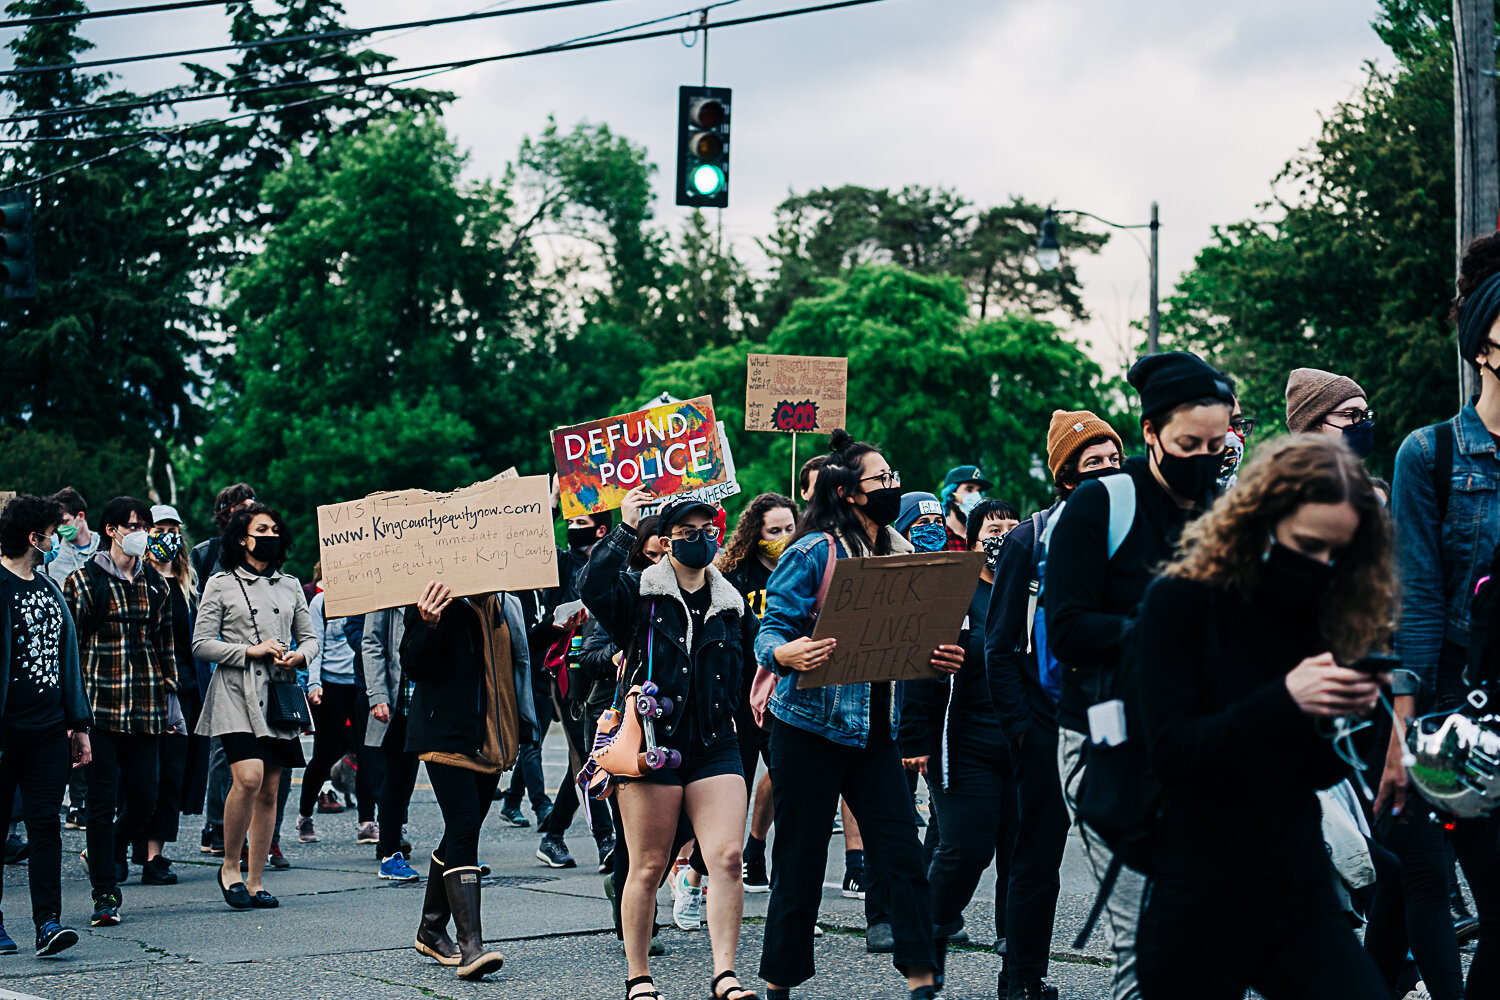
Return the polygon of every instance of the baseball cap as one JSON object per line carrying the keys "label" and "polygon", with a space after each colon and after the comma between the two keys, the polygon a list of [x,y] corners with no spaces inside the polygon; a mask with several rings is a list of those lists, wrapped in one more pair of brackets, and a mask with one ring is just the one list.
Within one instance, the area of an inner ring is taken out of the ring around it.
{"label": "baseball cap", "polygon": [[658,516],[657,535],[667,535],[675,524],[690,515],[700,513],[710,518],[716,517],[718,510],[715,506],[693,497],[684,496],[670,499],[662,508]]}
{"label": "baseball cap", "polygon": [[159,524],[165,522],[171,522],[181,525],[184,521],[174,506],[163,504],[157,504],[150,507],[150,514],[153,524]]}

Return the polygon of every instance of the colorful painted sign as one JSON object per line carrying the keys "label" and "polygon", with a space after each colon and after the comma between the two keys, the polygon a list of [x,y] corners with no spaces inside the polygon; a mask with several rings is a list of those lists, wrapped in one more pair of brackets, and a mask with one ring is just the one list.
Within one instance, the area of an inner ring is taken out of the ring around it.
{"label": "colorful painted sign", "polygon": [[558,473],[562,514],[569,518],[618,508],[629,491],[645,483],[663,497],[727,482],[729,475],[710,396],[657,405],[633,412],[552,431],[552,444]]}
{"label": "colorful painted sign", "polygon": [[827,432],[844,426],[847,401],[847,358],[750,354],[747,359],[746,408],[745,430],[785,432]]}

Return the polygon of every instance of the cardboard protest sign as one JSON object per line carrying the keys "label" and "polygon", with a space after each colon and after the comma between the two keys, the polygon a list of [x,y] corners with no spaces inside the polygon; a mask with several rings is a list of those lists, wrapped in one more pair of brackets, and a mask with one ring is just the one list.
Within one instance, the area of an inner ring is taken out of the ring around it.
{"label": "cardboard protest sign", "polygon": [[618,508],[628,491],[644,483],[664,497],[725,483],[729,478],[710,396],[656,405],[638,411],[552,431],[552,443],[559,479],[562,514],[569,518]]}
{"label": "cardboard protest sign", "polygon": [[847,358],[749,354],[747,361],[745,430],[789,432],[826,432],[844,426],[847,398]]}
{"label": "cardboard protest sign", "polygon": [[318,507],[317,514],[326,614],[332,618],[413,604],[430,579],[450,587],[456,597],[506,590],[529,590],[555,586],[559,581],[547,476],[492,478],[446,495],[419,490],[379,493],[360,500]]}
{"label": "cardboard protest sign", "polygon": [[878,557],[839,559],[835,564],[828,593],[814,631],[813,639],[837,638],[838,644],[827,664],[798,675],[798,687],[805,688],[854,683],[942,677],[929,663],[936,646],[957,643],[983,566],[983,552],[940,552]]}

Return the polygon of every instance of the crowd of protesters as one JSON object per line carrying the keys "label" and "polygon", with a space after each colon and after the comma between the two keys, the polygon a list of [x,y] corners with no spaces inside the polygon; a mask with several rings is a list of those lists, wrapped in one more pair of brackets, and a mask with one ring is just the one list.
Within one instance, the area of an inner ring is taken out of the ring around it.
{"label": "crowd of protesters", "polygon": [[[1354,379],[1310,365],[1287,373],[1284,436],[1254,443],[1231,377],[1186,351],[1149,355],[1130,368],[1143,453],[1127,455],[1127,433],[1088,411],[1057,411],[1036,436],[1056,494],[1050,507],[1026,512],[998,497],[980,465],[956,465],[934,492],[907,491],[881,447],[834,430],[826,453],[801,467],[797,499],[773,493],[749,499],[732,532],[716,504],[632,490],[619,510],[569,520],[556,588],[463,596],[434,579],[411,607],[330,619],[320,588],[284,571],[294,541],[285,518],[243,482],[218,491],[213,536],[190,549],[176,508],[118,496],[93,512],[77,490],[11,497],[0,514],[0,796],[23,821],[37,956],[56,956],[80,940],[62,918],[61,828],[85,830],[94,928],[121,922],[132,862],[145,885],[175,885],[170,858],[183,815],[205,817],[199,850],[222,859],[215,875],[228,908],[276,909],[264,872],[291,864],[279,844],[294,771],[302,770],[293,827],[299,843],[317,842],[316,815],[353,806],[355,841],[374,846],[373,875],[425,884],[414,949],[474,980],[504,963],[483,941],[479,840],[493,801],[503,825],[538,828],[541,864],[577,868],[565,837],[582,811],[625,953],[626,1000],[656,1000],[657,890],[670,883],[678,928],[708,927],[716,1000],[757,997],[736,970],[745,892],[771,894],[757,973],[768,1000],[782,1000],[813,977],[829,841],[843,831],[846,894],[865,900],[869,950],[888,953],[913,1000],[942,995],[949,945],[966,940],[965,912],[993,864],[998,997],[1044,1000],[1070,830],[1098,888],[1093,914],[1108,933],[1115,1000],[1236,997],[1483,998],[1500,996],[1500,815],[1435,816],[1410,787],[1405,729],[1416,717],[1462,705],[1474,680],[1471,599],[1500,545],[1500,233],[1469,247],[1454,310],[1463,358],[1479,372],[1481,391],[1452,419],[1406,436],[1389,486],[1364,471],[1376,433],[1373,403]],[[927,679],[803,687],[798,677],[829,664],[838,643],[814,631],[837,559],[970,552],[978,573],[960,632],[930,651]],[[418,863],[404,830],[422,767],[442,813],[443,835]],[[569,751],[552,796],[540,748],[555,718]],[[663,767],[612,763],[607,750],[636,730]],[[919,775],[931,794],[925,817],[914,806]],[[1460,943],[1478,940],[1465,977]],[[1477,916],[1455,888],[1460,867]],[[0,955],[19,949],[0,926]]]}

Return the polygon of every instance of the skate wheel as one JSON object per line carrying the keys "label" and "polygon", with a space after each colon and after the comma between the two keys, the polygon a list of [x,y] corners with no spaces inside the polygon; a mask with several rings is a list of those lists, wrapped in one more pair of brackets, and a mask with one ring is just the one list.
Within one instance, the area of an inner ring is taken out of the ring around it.
{"label": "skate wheel", "polygon": [[668,750],[664,752],[665,759],[662,766],[671,769],[675,769],[681,766],[682,761],[681,754],[675,750]]}
{"label": "skate wheel", "polygon": [[636,704],[637,713],[643,718],[654,716],[657,712],[657,708],[655,699],[645,695],[637,697]]}
{"label": "skate wheel", "polygon": [[659,692],[659,688],[653,681],[647,680],[642,684],[642,694],[649,696],[656,696]]}
{"label": "skate wheel", "polygon": [[666,764],[663,752],[657,748],[646,752],[644,756],[644,763],[647,768],[654,771],[662,768]]}

